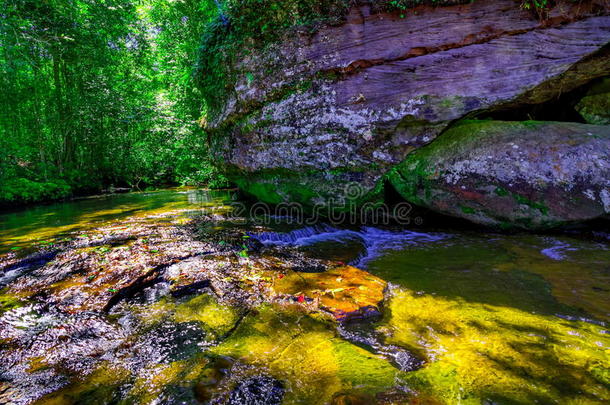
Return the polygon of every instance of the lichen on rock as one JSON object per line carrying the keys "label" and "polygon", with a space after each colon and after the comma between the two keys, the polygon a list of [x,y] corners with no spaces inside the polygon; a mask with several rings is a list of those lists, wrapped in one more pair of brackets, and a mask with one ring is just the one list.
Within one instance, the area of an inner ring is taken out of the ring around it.
{"label": "lichen on rock", "polygon": [[547,227],[573,221],[584,221],[610,213],[607,197],[610,175],[610,127],[570,123],[540,122],[466,121],[454,126],[435,142],[413,153],[389,173],[388,177],[396,189],[408,200],[446,214],[473,220],[474,222],[495,225],[509,224],[525,228]]}

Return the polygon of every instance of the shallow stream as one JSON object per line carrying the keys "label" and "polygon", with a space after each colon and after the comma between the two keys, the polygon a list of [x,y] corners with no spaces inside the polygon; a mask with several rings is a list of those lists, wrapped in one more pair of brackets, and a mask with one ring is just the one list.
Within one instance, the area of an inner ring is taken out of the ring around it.
{"label": "shallow stream", "polygon": [[251,218],[229,219],[235,193],[192,190],[165,191],[108,196],[35,207],[0,215],[0,403],[118,404],[220,403],[237,404],[510,404],[523,403],[600,404],[610,402],[610,243],[605,233],[561,234],[498,233],[456,229],[360,226],[261,224]]}

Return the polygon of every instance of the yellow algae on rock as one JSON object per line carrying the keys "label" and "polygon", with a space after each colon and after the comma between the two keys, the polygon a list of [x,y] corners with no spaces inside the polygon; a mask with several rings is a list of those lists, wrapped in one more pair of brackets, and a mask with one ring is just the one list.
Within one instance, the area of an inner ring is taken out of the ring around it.
{"label": "yellow algae on rock", "polygon": [[2,289],[0,292],[0,315],[9,310],[22,306],[23,304],[22,300],[17,296],[13,294],[9,294],[5,293],[7,289]]}
{"label": "yellow algae on rock", "polygon": [[398,290],[389,303],[389,313],[380,328],[388,337],[388,342],[403,346],[422,355],[429,362],[424,368],[408,374],[407,379],[410,387],[436,397],[445,403],[479,404],[485,401],[504,403],[605,403],[610,400],[610,336],[602,327],[586,322],[565,320],[552,316],[537,315],[513,308],[468,302],[458,299],[453,300]]}
{"label": "yellow algae on rock", "polygon": [[169,387],[174,386],[178,386],[191,387],[197,380],[209,361],[204,356],[195,356],[194,358],[186,360],[175,361],[168,364],[158,364],[150,367],[142,372],[135,380],[133,386],[128,395],[129,400],[124,402],[129,403],[149,404],[157,402],[162,392]]}
{"label": "yellow algae on rock", "polygon": [[128,370],[105,363],[104,363],[90,374],[85,377],[78,379],[71,384],[60,390],[44,396],[33,404],[46,405],[58,405],[86,403],[93,403],[98,404],[111,403],[118,387],[127,380],[130,374]]}
{"label": "yellow algae on rock", "polygon": [[284,383],[288,387],[283,404],[299,403],[320,404],[329,403],[336,392],[349,391],[371,395],[391,389],[404,374],[393,367],[385,360],[337,337],[333,326],[328,323],[317,321],[297,310],[289,311],[284,307],[267,305],[259,308],[256,315],[249,315],[229,339],[211,350],[215,353],[232,357],[242,362],[260,367],[261,372],[266,372]]}
{"label": "yellow algae on rock", "polygon": [[213,339],[220,337],[229,331],[239,319],[238,309],[230,306],[219,303],[216,298],[208,294],[201,294],[189,299],[185,301],[176,300],[170,297],[165,297],[154,303],[146,306],[133,306],[131,309],[136,316],[147,325],[151,325],[156,324],[164,320],[169,320],[178,323],[197,321],[200,325],[207,333],[211,334],[210,338]]}
{"label": "yellow algae on rock", "polygon": [[178,304],[175,309],[174,318],[175,322],[181,322],[198,321],[204,324],[208,329],[212,331],[218,336],[224,334],[234,326],[238,319],[238,314],[236,309],[225,305],[219,304],[211,295],[203,294],[182,303]]}
{"label": "yellow algae on rock", "polygon": [[282,278],[275,281],[273,287],[276,294],[281,295],[303,296],[303,298],[313,298],[324,309],[330,312],[338,319],[356,318],[366,315],[370,312],[378,312],[379,306],[384,297],[386,282],[371,274],[351,266],[344,266],[331,269],[325,272],[318,273],[290,272]]}

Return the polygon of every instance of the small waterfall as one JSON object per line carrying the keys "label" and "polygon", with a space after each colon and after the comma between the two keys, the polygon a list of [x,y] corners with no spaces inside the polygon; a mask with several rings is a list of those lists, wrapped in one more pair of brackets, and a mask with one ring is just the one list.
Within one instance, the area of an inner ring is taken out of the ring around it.
{"label": "small waterfall", "polygon": [[366,247],[366,252],[352,263],[354,266],[365,269],[370,261],[380,256],[383,252],[391,250],[399,250],[410,245],[414,246],[423,244],[432,243],[449,238],[451,235],[439,233],[423,233],[406,230],[398,231],[393,231],[385,230],[373,227],[363,227],[361,235]]}
{"label": "small waterfall", "polygon": [[330,241],[343,241],[347,238],[355,238],[362,239],[361,233],[355,231],[338,229],[328,225],[322,224],[303,228],[284,233],[278,232],[264,232],[250,235],[266,245],[291,246],[306,246],[321,242]]}

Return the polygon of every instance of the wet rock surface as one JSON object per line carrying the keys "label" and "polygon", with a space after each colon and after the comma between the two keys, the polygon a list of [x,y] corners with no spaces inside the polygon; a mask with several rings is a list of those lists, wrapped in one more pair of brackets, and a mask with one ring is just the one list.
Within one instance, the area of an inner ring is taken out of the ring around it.
{"label": "wet rock surface", "polygon": [[380,305],[384,298],[384,290],[387,284],[382,280],[368,273],[351,266],[339,266],[319,274],[315,273],[292,272],[280,278],[274,283],[273,289],[277,297],[287,296],[292,299],[296,298],[297,302],[315,302],[323,309],[331,313],[339,320],[344,320],[362,318],[373,318],[380,315]]}
{"label": "wet rock surface", "polygon": [[242,382],[230,393],[228,404],[233,405],[280,405],[284,394],[283,384],[279,381],[267,376],[251,378]]}
{"label": "wet rock surface", "polygon": [[[76,232],[37,252],[26,248],[0,256],[1,269],[35,263],[30,271],[22,272],[0,292],[0,401],[17,404],[131,403],[135,404],[178,403],[386,404],[403,403],[454,403],[467,397],[478,403],[506,397],[514,402],[577,402],[584,396],[589,403],[606,403],[610,398],[604,365],[609,341],[606,323],[610,316],[604,294],[608,291],[607,265],[610,250],[605,241],[590,242],[562,237],[512,236],[487,234],[479,237],[393,228],[267,225],[227,216],[169,211],[159,214],[125,218]],[[342,242],[358,240],[360,256],[349,265],[330,258],[327,253]],[[115,280],[115,288],[107,281],[91,286],[90,274],[101,280]],[[56,254],[51,261],[37,261],[51,250]]]}
{"label": "wet rock surface", "polygon": [[[205,357],[204,353],[228,340],[247,323],[259,317],[259,306],[265,303],[319,317],[329,322],[356,317],[379,316],[379,306],[383,298],[384,282],[363,271],[327,260],[313,259],[294,248],[267,247],[246,232],[250,225],[237,225],[228,219],[203,215],[186,221],[180,212],[169,212],[161,215],[132,217],[119,223],[109,223],[74,235],[66,242],[55,244],[53,251],[32,253],[11,252],[1,257],[1,272],[8,278],[2,293],[0,323],[2,396],[9,398],[6,403],[74,403],[90,397],[102,402],[118,400],[146,404],[156,398],[165,401],[220,401],[257,404],[281,403],[284,393],[283,382],[268,376],[255,376],[233,360]],[[307,286],[294,286],[304,280]]]}

